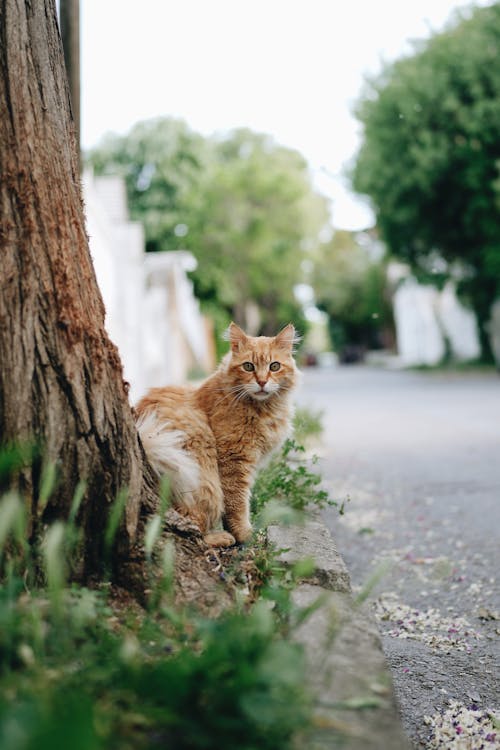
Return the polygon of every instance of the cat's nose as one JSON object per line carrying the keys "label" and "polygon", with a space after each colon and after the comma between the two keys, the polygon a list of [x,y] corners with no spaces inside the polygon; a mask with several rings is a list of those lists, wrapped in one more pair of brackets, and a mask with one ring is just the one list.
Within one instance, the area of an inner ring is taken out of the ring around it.
{"label": "cat's nose", "polygon": [[257,380],[258,385],[262,388],[265,386],[267,381],[266,380],[262,380],[258,379]]}

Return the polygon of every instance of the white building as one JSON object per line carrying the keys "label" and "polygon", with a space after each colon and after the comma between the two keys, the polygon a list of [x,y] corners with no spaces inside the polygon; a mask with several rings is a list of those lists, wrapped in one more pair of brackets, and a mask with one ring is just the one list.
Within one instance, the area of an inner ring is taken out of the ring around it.
{"label": "white building", "polygon": [[133,404],[149,387],[184,382],[192,370],[209,371],[215,365],[208,322],[201,315],[187,272],[196,268],[196,259],[185,251],[148,254],[144,252],[144,235],[142,225],[129,219],[124,181],[118,177],[94,177],[87,172],[82,181],[90,249],[98,281],[106,309],[106,327],[110,337],[118,347],[124,368],[124,377],[131,384],[130,399]]}
{"label": "white building", "polygon": [[410,275],[406,267],[399,264],[391,264],[390,277],[392,281],[400,280],[393,297],[393,307],[398,353],[401,363],[406,366],[427,365],[432,366],[440,363],[448,352],[455,361],[468,361],[476,359],[480,356],[481,350],[476,319],[474,313],[463,305],[457,297],[454,284],[449,281],[442,291],[433,286],[419,284],[414,277]]}

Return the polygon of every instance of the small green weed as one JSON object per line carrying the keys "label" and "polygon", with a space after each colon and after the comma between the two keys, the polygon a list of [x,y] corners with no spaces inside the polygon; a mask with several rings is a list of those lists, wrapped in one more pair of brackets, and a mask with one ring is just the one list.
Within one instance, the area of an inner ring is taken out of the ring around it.
{"label": "small green weed", "polygon": [[307,408],[296,407],[293,421],[294,435],[295,439],[298,443],[302,444],[306,443],[309,438],[319,438],[323,432],[322,419],[322,413],[312,411]]}
{"label": "small green weed", "polygon": [[[290,438],[285,443],[280,453],[273,457],[266,467],[259,472],[252,491],[252,511],[255,515],[260,513],[269,502],[276,501],[283,507],[302,512],[311,505],[321,508],[328,506],[337,506],[336,502],[330,499],[327,492],[321,488],[321,476],[309,468],[309,464],[305,457],[305,448]],[[311,461],[314,466],[317,462],[317,458],[313,457]]]}
{"label": "small green weed", "polygon": [[[172,596],[174,551],[167,543],[163,547],[162,566],[164,577],[152,590],[147,611],[130,601],[117,610],[112,585],[102,584],[94,590],[68,584],[72,554],[81,537],[75,523],[85,491],[85,483],[78,485],[67,522],[58,521],[46,528],[39,546],[33,551],[27,543],[27,520],[24,502],[12,492],[0,497],[0,747],[4,750],[133,750],[169,747],[179,750],[234,750],[287,750],[295,733],[311,723],[312,700],[303,686],[304,656],[301,648],[286,637],[292,624],[301,622],[307,614],[292,609],[290,593],[295,573],[282,568],[262,540],[249,554],[243,551],[231,575],[240,576],[241,598],[236,597],[235,607],[214,621],[190,611],[174,608]],[[118,496],[103,533],[108,563],[112,562],[114,540],[126,497],[125,490]],[[151,561],[161,532],[161,515],[153,515],[145,529],[145,549]],[[44,501],[49,498],[54,482],[52,469],[47,465],[41,479]],[[162,487],[161,509],[168,504],[168,487]],[[33,572],[41,566],[41,576]]]}
{"label": "small green weed", "polygon": [[2,668],[0,687],[0,746],[5,750],[77,747],[83,750],[174,747],[179,750],[229,748],[280,750],[287,747],[294,732],[308,723],[311,711],[310,701],[302,686],[303,658],[302,649],[277,634],[274,615],[264,601],[256,604],[247,613],[229,612],[215,622],[191,615],[181,637],[172,638],[168,617],[145,615],[136,627],[116,626],[116,618],[108,607],[103,593],[83,590],[64,591],[65,616],[61,619],[52,619],[50,601],[38,596],[21,595],[18,580],[16,596],[0,599],[0,619],[3,635],[0,645]]}

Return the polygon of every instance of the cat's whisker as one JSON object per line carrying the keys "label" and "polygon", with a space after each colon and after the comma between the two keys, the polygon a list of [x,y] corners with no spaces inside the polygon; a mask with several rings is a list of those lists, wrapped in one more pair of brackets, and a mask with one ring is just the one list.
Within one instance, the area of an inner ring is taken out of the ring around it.
{"label": "cat's whisker", "polygon": [[240,401],[246,396],[250,396],[250,395],[246,390],[242,390],[236,397],[234,402],[236,403]]}
{"label": "cat's whisker", "polygon": [[219,406],[232,394],[228,394],[222,398],[214,404],[214,410],[219,408]]}
{"label": "cat's whisker", "polygon": [[240,389],[245,386],[239,385],[227,387],[229,386],[226,386],[221,388],[217,388],[211,387],[206,389],[211,391],[212,392],[222,392],[235,391]]}
{"label": "cat's whisker", "polygon": [[[239,385],[230,389],[228,393],[222,398],[214,404],[214,408],[218,408],[225,400],[231,396],[233,396],[233,400],[229,403],[236,403],[244,392],[244,386]],[[226,390],[224,389],[218,389],[221,390]]]}
{"label": "cat's whisker", "polygon": [[250,397],[250,393],[249,395],[246,391],[244,391],[239,394],[236,397],[232,403],[237,403],[241,401],[247,397]]}
{"label": "cat's whisker", "polygon": [[222,388],[214,389],[215,388],[210,388],[211,393],[212,392],[217,391],[231,392],[235,392],[245,388],[245,384],[238,384],[234,386],[226,386]]}

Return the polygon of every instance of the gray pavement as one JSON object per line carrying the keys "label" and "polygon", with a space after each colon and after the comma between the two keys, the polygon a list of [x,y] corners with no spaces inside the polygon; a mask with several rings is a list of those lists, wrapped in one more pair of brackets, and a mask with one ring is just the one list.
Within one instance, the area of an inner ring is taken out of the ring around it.
{"label": "gray pavement", "polygon": [[[453,699],[474,711],[499,710],[500,574],[500,377],[494,374],[455,374],[408,372],[346,367],[329,370],[307,370],[304,375],[298,403],[323,412],[324,436],[316,451],[321,457],[321,471],[332,496],[347,503],[344,517],[330,509],[324,517],[350,572],[353,588],[358,590],[381,564],[389,566],[370,595],[394,682],[404,725],[416,749],[429,746],[430,729],[423,716],[437,717]],[[497,747],[496,741],[485,743],[485,747]]]}

